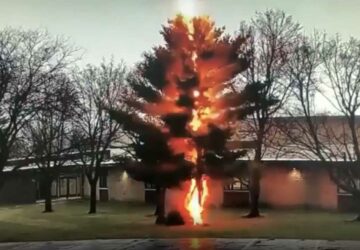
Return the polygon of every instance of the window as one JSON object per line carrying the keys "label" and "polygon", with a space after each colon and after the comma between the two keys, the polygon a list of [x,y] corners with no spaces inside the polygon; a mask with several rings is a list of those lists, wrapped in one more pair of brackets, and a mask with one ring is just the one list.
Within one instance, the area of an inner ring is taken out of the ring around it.
{"label": "window", "polygon": [[[344,190],[339,187],[337,189],[339,195],[351,195],[351,194]],[[360,179],[356,180],[354,180],[356,185],[357,189],[360,189]]]}
{"label": "window", "polygon": [[69,178],[68,181],[68,192],[70,196],[76,196],[78,192],[77,189],[77,179],[76,177],[74,178]]}
{"label": "window", "polygon": [[149,183],[145,183],[145,190],[156,190],[156,185],[154,184]]}
{"label": "window", "polygon": [[248,178],[234,178],[233,182],[227,185],[225,185],[224,190],[227,191],[247,191],[249,190],[248,186],[249,181]]}
{"label": "window", "polygon": [[60,192],[60,196],[65,197],[63,196],[67,196],[67,179],[66,177],[62,177],[61,179],[60,177],[60,182],[59,186]]}
{"label": "window", "polygon": [[107,179],[107,175],[101,175],[99,178],[99,188],[108,188]]}

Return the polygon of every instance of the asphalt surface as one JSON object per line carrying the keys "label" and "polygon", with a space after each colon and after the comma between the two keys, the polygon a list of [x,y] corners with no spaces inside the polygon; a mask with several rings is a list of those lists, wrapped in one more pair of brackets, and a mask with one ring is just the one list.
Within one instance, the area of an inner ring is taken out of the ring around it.
{"label": "asphalt surface", "polygon": [[201,239],[130,239],[108,240],[94,240],[58,242],[35,242],[13,243],[0,243],[0,250],[20,250],[24,249],[29,250],[100,250],[158,250],[185,250],[190,249],[213,250],[217,249],[226,250],[293,250],[360,250],[360,241],[336,241],[314,240],[302,240],[280,239],[213,239],[203,238]]}

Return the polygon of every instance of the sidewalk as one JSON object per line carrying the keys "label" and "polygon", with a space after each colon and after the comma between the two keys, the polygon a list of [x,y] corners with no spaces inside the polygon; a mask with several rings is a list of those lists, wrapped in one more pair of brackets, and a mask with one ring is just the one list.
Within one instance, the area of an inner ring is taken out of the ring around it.
{"label": "sidewalk", "polygon": [[343,250],[360,250],[360,241],[334,241],[312,240],[299,240],[277,239],[272,240],[266,239],[208,239],[131,239],[109,240],[72,241],[66,242],[40,242],[18,243],[0,243],[0,250],[58,250],[62,249],[71,250],[154,250],[160,249],[165,250],[185,250],[190,249],[213,250],[268,250]]}

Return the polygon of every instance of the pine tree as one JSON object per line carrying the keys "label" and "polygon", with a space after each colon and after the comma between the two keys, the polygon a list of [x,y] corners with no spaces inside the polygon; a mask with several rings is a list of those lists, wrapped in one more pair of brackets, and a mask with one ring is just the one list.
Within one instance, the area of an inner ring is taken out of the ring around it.
{"label": "pine tree", "polygon": [[261,86],[256,84],[246,86],[241,92],[230,91],[234,78],[248,67],[245,50],[247,37],[237,36],[233,37],[224,34],[224,28],[216,28],[214,23],[207,17],[197,17],[187,20],[183,16],[178,16],[163,27],[162,33],[166,44],[156,47],[150,52],[144,54],[143,61],[138,64],[134,72],[129,78],[129,85],[135,95],[128,98],[127,103],[133,112],[125,112],[117,110],[109,111],[116,121],[122,124],[125,130],[130,131],[136,136],[136,142],[132,146],[138,160],[124,162],[130,175],[135,179],[154,184],[161,188],[157,223],[165,223],[165,206],[164,201],[166,188],[179,185],[183,181],[192,179],[196,186],[199,197],[199,202],[203,202],[203,177],[220,178],[233,175],[235,160],[244,154],[243,150],[231,151],[226,148],[226,144],[233,134],[233,126],[253,112]]}

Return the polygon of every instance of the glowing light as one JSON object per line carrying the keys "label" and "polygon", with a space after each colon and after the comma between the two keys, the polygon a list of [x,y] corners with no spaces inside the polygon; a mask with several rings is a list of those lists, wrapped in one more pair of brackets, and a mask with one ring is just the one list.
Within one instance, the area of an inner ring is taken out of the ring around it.
{"label": "glowing light", "polygon": [[198,131],[198,130],[201,126],[201,122],[198,112],[195,110],[192,111],[193,117],[190,123],[189,124],[191,128],[194,132]]}
{"label": "glowing light", "polygon": [[205,178],[202,178],[201,182],[202,188],[202,192],[200,193],[196,184],[196,181],[194,177],[192,180],[191,178],[191,185],[186,197],[186,202],[185,206],[189,213],[193,221],[193,225],[201,225],[205,222],[203,222],[203,218],[204,204],[208,194],[207,182]]}
{"label": "glowing light", "polygon": [[192,17],[196,15],[196,6],[195,1],[197,0],[178,0],[178,1],[180,12],[183,16],[188,17]]}
{"label": "glowing light", "polygon": [[185,159],[190,161],[194,163],[195,164],[196,164],[198,155],[197,151],[194,147],[193,149],[189,150],[185,153]]}
{"label": "glowing light", "polygon": [[203,108],[193,109],[192,112],[192,119],[189,124],[189,125],[193,132],[198,132],[201,127],[203,128],[202,124],[207,124],[207,120],[215,119],[218,115],[212,108],[208,107],[201,107]]}
{"label": "glowing light", "polygon": [[193,61],[195,65],[194,64],[196,70],[196,61],[198,57],[196,52],[193,52],[192,55],[192,61]]}
{"label": "glowing light", "polygon": [[122,174],[121,179],[122,180],[124,181],[128,179],[128,175],[126,171],[125,170]]}
{"label": "glowing light", "polygon": [[200,96],[200,92],[198,90],[194,90],[193,92],[193,96],[196,98]]}
{"label": "glowing light", "polygon": [[302,180],[302,175],[300,171],[295,168],[293,168],[291,172],[289,174],[290,179],[297,181]]}

